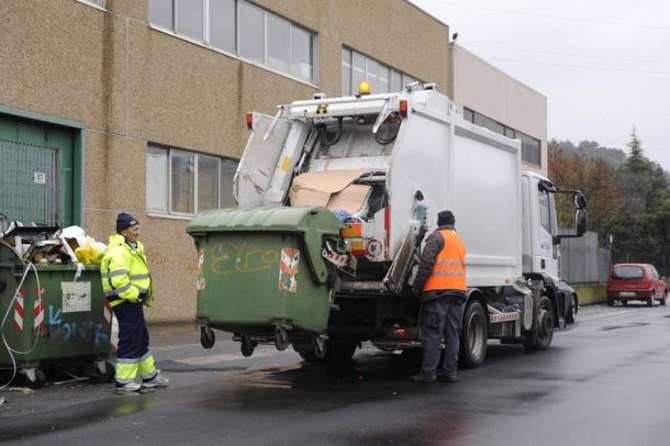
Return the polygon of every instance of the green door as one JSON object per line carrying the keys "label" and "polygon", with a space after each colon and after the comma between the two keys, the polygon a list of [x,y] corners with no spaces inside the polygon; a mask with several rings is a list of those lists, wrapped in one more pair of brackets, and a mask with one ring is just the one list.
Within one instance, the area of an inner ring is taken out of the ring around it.
{"label": "green door", "polygon": [[9,220],[19,220],[25,223],[54,224],[68,226],[74,224],[74,136],[72,130],[57,126],[0,114],[0,212],[6,215]]}

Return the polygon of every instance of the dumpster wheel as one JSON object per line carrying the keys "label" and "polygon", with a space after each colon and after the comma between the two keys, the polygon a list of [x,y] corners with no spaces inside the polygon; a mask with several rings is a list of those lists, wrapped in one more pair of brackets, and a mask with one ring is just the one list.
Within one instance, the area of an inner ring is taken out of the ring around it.
{"label": "dumpster wheel", "polygon": [[214,346],[216,338],[213,330],[207,325],[201,325],[201,331],[200,340],[202,347],[206,349],[210,349]]}
{"label": "dumpster wheel", "polygon": [[41,369],[37,368],[29,368],[21,370],[26,378],[27,382],[27,386],[32,389],[38,389],[44,386],[47,381],[46,375]]}
{"label": "dumpster wheel", "polygon": [[277,350],[282,351],[286,350],[289,345],[289,338],[287,330],[283,327],[275,327],[275,338],[274,340]]}
{"label": "dumpster wheel", "polygon": [[253,340],[248,336],[243,336],[240,344],[240,348],[241,352],[244,357],[251,357],[257,345],[257,342]]}

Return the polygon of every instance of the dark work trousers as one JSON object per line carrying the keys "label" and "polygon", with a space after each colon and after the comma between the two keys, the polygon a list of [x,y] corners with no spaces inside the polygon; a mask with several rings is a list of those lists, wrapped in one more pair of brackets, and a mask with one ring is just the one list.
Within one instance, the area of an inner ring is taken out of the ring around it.
{"label": "dark work trousers", "polygon": [[148,353],[149,340],[149,336],[143,312],[143,305],[140,303],[131,303],[126,301],[112,308],[118,320],[119,326],[119,340],[117,354],[118,359],[136,359],[138,360]]}
{"label": "dark work trousers", "polygon": [[[459,332],[461,328],[463,303],[458,299],[451,297],[444,297],[421,303],[420,326],[420,339],[423,349],[423,356],[421,370],[424,375],[433,376],[437,373],[449,373],[457,371],[457,364],[459,348]],[[440,360],[443,338],[446,345],[446,349],[441,365]]]}

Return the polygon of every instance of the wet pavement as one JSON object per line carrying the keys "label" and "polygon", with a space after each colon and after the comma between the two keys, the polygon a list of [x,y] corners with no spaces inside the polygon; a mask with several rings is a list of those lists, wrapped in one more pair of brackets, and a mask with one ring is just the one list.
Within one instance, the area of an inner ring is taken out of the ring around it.
{"label": "wet pavement", "polygon": [[163,372],[172,379],[171,387],[141,395],[119,396],[112,393],[108,384],[75,383],[49,386],[33,392],[0,391],[0,437],[2,444],[33,444],[47,440],[66,445],[87,444],[357,445],[668,445],[670,387],[667,382],[670,371],[670,309],[631,305],[625,308],[598,306],[583,308],[574,327],[556,334],[551,350],[527,355],[520,346],[490,344],[488,360],[479,369],[462,371],[460,384],[413,384],[406,380],[415,371],[401,356],[382,352],[368,346],[358,352],[352,364],[335,368],[302,364],[299,356],[291,351],[279,352],[268,346],[258,348],[253,358],[241,358],[237,345],[221,332],[213,350],[200,348],[197,327],[190,325],[151,327],[152,341]]}

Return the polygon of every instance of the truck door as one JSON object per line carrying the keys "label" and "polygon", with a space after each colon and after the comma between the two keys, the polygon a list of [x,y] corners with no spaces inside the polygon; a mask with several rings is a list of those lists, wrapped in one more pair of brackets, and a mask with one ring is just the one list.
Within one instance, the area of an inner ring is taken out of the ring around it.
{"label": "truck door", "polygon": [[286,118],[277,118],[264,114],[252,113],[252,130],[236,172],[234,183],[234,194],[239,206],[243,208],[251,208],[261,206],[264,193],[268,190],[291,125]]}
{"label": "truck door", "polygon": [[552,194],[538,187],[537,192],[537,200],[538,218],[535,227],[537,236],[535,238],[535,250],[533,270],[540,273],[545,273],[557,279],[558,277],[558,247],[553,244],[553,234],[556,233],[556,217],[553,212],[554,206]]}

